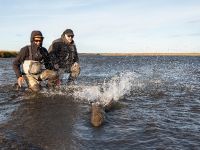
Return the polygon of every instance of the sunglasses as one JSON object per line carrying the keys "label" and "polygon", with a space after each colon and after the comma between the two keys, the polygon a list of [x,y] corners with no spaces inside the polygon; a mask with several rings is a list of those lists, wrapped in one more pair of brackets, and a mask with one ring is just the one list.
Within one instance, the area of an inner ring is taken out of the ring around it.
{"label": "sunglasses", "polygon": [[69,37],[73,38],[75,36],[73,35],[66,35]]}
{"label": "sunglasses", "polygon": [[37,43],[38,42],[42,43],[42,40],[35,40],[33,41]]}

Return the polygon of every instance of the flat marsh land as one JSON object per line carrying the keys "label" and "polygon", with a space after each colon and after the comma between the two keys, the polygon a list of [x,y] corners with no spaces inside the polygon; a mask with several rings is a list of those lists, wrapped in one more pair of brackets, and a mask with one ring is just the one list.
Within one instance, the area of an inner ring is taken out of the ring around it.
{"label": "flat marsh land", "polygon": [[17,57],[15,56],[19,53],[16,51],[1,51],[0,49],[0,58],[4,58]]}
{"label": "flat marsh land", "polygon": [[200,53],[79,53],[82,55],[93,55],[108,56],[200,56]]}
{"label": "flat marsh land", "polygon": [[[82,55],[94,56],[92,55],[107,56],[200,56],[200,53],[79,53],[80,57]],[[18,51],[12,51],[0,50],[0,58],[5,58],[16,57],[18,53]]]}

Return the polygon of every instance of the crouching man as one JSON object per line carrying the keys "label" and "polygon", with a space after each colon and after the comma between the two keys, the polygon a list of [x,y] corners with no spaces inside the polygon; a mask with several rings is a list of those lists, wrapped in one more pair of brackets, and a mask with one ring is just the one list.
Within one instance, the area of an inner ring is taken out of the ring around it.
{"label": "crouching man", "polygon": [[48,86],[54,86],[58,80],[58,76],[56,72],[50,69],[52,69],[53,68],[50,62],[50,60],[47,49],[43,47],[42,46],[43,41],[44,37],[40,31],[33,31],[32,30],[30,42],[31,40],[31,45],[28,45],[22,48],[21,49],[19,53],[13,62],[13,68],[15,73],[17,77],[17,82],[20,87],[21,87],[25,80],[30,89],[34,92],[37,92],[41,90],[41,86],[40,84],[42,80],[48,80]]}
{"label": "crouching man", "polygon": [[75,80],[76,80],[80,73],[80,70],[79,59],[75,43],[73,39],[74,39],[74,34],[72,30],[71,29],[67,29],[62,33],[61,37],[53,41],[51,46],[49,47],[48,51],[52,61],[54,65],[54,69],[58,72],[60,80],[62,80],[63,76],[65,73],[69,73],[69,77],[67,82],[68,86],[69,84],[73,84]]}

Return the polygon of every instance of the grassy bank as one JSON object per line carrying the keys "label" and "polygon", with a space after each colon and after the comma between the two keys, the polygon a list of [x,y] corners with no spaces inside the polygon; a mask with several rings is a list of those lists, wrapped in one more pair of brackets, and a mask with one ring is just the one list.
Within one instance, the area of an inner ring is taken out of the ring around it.
{"label": "grassy bank", "polygon": [[[82,56],[86,55],[89,56],[93,56],[97,55],[102,56],[200,56],[200,53],[79,53],[80,57],[82,54]],[[3,50],[2,52],[0,49],[0,58],[4,58],[17,57],[15,56],[19,53],[16,51],[7,51]]]}
{"label": "grassy bank", "polygon": [[0,58],[7,58],[16,57],[18,53],[19,52],[13,51],[0,51]]}

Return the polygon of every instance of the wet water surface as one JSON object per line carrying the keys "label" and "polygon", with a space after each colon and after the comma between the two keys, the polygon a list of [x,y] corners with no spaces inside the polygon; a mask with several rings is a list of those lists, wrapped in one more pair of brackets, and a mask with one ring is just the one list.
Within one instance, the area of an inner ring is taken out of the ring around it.
{"label": "wet water surface", "polygon": [[[4,149],[65,150],[71,149],[73,150],[82,149],[87,150],[100,149],[118,149],[122,150],[143,149],[178,149],[182,150],[199,149],[200,145],[200,64],[200,57],[123,57],[89,56],[81,56],[80,58],[82,71],[76,85],[72,86],[62,85],[59,89],[53,90],[43,89],[40,94],[35,95],[25,94],[24,89],[17,91],[11,88],[16,79],[12,67],[12,59],[0,59],[0,148]],[[97,129],[90,124],[90,110],[91,102],[98,101],[102,103],[112,98],[117,104],[114,109],[106,113],[106,119],[103,125]]]}

